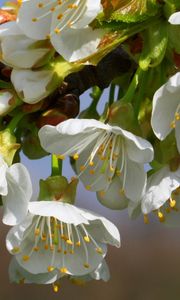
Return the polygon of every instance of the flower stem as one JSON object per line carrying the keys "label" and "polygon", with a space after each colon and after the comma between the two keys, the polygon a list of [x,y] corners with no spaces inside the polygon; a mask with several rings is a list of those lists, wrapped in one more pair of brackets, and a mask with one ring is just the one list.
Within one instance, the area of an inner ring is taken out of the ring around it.
{"label": "flower stem", "polygon": [[150,76],[148,76],[150,72],[146,71],[142,71],[142,75],[143,75],[141,79],[141,86],[140,84],[139,89],[136,95],[136,98],[134,104],[134,108],[135,116],[138,117],[139,111],[141,106],[141,102],[144,100],[145,94],[146,84],[144,83],[148,82],[148,77]]}
{"label": "flower stem", "polygon": [[95,110],[100,99],[103,91],[97,86],[94,86],[92,89],[92,93],[90,95],[93,100],[92,104],[90,106],[91,110]]}
{"label": "flower stem", "polygon": [[51,161],[52,171],[51,176],[58,176],[62,174],[62,160],[58,159],[57,156],[58,155],[52,154],[51,157]]}
{"label": "flower stem", "polygon": [[122,99],[120,100],[124,103],[130,103],[133,99],[134,95],[136,91],[140,81],[141,81],[142,76],[144,72],[140,67],[139,67],[136,72],[130,84],[126,93]]}
{"label": "flower stem", "polygon": [[25,115],[27,113],[25,113],[21,111],[10,121],[10,122],[7,127],[7,130],[8,128],[13,135],[14,131],[16,128],[18,124]]}

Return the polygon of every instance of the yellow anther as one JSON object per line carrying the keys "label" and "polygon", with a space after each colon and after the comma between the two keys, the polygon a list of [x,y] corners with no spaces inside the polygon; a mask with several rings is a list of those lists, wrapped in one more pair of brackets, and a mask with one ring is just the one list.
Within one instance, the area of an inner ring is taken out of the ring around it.
{"label": "yellow anther", "polygon": [[38,8],[43,8],[44,6],[44,4],[42,3],[38,3]]}
{"label": "yellow anther", "polygon": [[56,269],[52,266],[48,266],[47,271],[50,272],[54,271]]}
{"label": "yellow anther", "polygon": [[115,167],[114,169],[111,165],[110,168],[110,172],[114,172],[115,171]]}
{"label": "yellow anther", "polygon": [[53,284],[53,290],[56,294],[58,292],[60,287],[59,284]]}
{"label": "yellow anther", "polygon": [[87,168],[83,165],[81,166],[80,167],[80,171],[83,171]]}
{"label": "yellow anther", "polygon": [[37,252],[39,251],[39,247],[37,245],[36,248],[35,246],[33,250],[36,252]]}
{"label": "yellow anther", "polygon": [[69,21],[67,25],[69,26],[67,27],[71,27],[73,23],[74,22]]}
{"label": "yellow anther", "polygon": [[180,114],[179,113],[175,113],[175,118],[177,121],[180,120]]}
{"label": "yellow anther", "polygon": [[87,263],[86,262],[83,266],[86,268],[89,268],[91,266]]}
{"label": "yellow anther", "polygon": [[79,247],[81,246],[81,242],[79,240],[77,243],[76,241],[76,246]]}
{"label": "yellow anther", "polygon": [[58,5],[61,5],[63,3],[61,2],[63,1],[59,0],[57,2]]}
{"label": "yellow anther", "polygon": [[32,22],[37,22],[37,18],[32,18]]}
{"label": "yellow anther", "polygon": [[16,254],[17,253],[21,250],[20,249],[19,247],[15,247],[12,249],[12,253]]}
{"label": "yellow anther", "polygon": [[91,186],[89,185],[88,184],[85,188],[88,190],[91,190]]}
{"label": "yellow anther", "polygon": [[61,251],[63,250],[59,247],[57,251],[59,253],[63,252]]}
{"label": "yellow anther", "polygon": [[65,241],[69,240],[68,239],[68,237],[63,234],[61,235],[61,239],[63,239]]}
{"label": "yellow anther", "polygon": [[89,164],[89,166],[94,166],[94,162],[92,161],[90,161]]}
{"label": "yellow anther", "polygon": [[40,234],[40,229],[38,228],[36,228],[34,233],[36,237],[37,236]]}
{"label": "yellow anther", "polygon": [[89,171],[90,176],[91,175],[94,175],[95,173],[95,169],[94,171],[93,169]]}
{"label": "yellow anther", "polygon": [[96,252],[99,254],[103,254],[103,252],[102,248],[96,248]]}
{"label": "yellow anther", "polygon": [[121,171],[119,170],[117,170],[116,173],[117,176],[121,176]]}
{"label": "yellow anther", "polygon": [[28,255],[24,255],[22,258],[24,262],[25,262],[29,261],[30,257]]}
{"label": "yellow anther", "polygon": [[170,125],[170,126],[173,130],[176,126],[175,121],[172,121]]}
{"label": "yellow anther", "polygon": [[74,161],[75,160],[78,160],[79,156],[78,152],[77,154],[76,152],[73,156]]}
{"label": "yellow anther", "polygon": [[171,208],[174,208],[176,205],[176,200],[175,200],[171,198],[170,197],[169,204]]}
{"label": "yellow anther", "polygon": [[99,158],[103,161],[106,160],[106,156],[103,156],[103,155]]}
{"label": "yellow anther", "polygon": [[79,6],[75,4],[70,4],[69,3],[68,8],[73,9],[75,9]]}
{"label": "yellow anther", "polygon": [[47,34],[46,36],[46,40],[47,38],[49,41],[50,37],[50,34]]}
{"label": "yellow anther", "polygon": [[45,244],[44,247],[45,250],[48,250],[49,248],[48,244]]}
{"label": "yellow anther", "polygon": [[54,249],[54,245],[50,245],[50,250],[53,251]]}
{"label": "yellow anther", "polygon": [[55,28],[54,31],[57,35],[58,34],[60,33],[60,29],[59,28]]}
{"label": "yellow anther", "polygon": [[60,268],[60,272],[63,273],[67,274],[68,271],[66,267],[62,267],[64,268]]}
{"label": "yellow anther", "polygon": [[61,160],[64,160],[65,158],[65,156],[63,155],[57,155],[57,158]]}
{"label": "yellow anther", "polygon": [[164,222],[165,220],[164,214],[160,211],[158,211],[158,217],[160,222]]}
{"label": "yellow anther", "polygon": [[65,241],[67,242],[66,243],[69,245],[73,245],[73,242],[69,239]]}
{"label": "yellow anther", "polygon": [[52,12],[54,12],[56,8],[54,7],[53,7],[49,10]]}
{"label": "yellow anther", "polygon": [[144,214],[144,222],[145,224],[149,224],[149,219],[147,214]]}
{"label": "yellow anther", "polygon": [[67,255],[67,251],[65,249],[64,254],[65,255]]}
{"label": "yellow anther", "polygon": [[88,243],[90,243],[90,239],[89,236],[84,236],[84,241]]}
{"label": "yellow anther", "polygon": [[59,14],[57,17],[58,20],[61,20],[63,16],[63,14]]}

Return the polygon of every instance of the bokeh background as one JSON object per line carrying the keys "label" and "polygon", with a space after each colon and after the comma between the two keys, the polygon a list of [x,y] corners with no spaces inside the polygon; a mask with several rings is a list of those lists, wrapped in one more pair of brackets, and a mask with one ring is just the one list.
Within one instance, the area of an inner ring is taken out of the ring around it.
{"label": "bokeh background", "polygon": [[[0,246],[0,300],[51,300],[59,299],[66,300],[97,300],[101,299],[106,300],[180,300],[180,228],[175,229],[167,228],[154,219],[151,220],[150,224],[145,225],[141,216],[138,220],[130,220],[126,211],[112,211],[103,207],[96,199],[95,194],[86,191],[81,184],[78,189],[77,202],[78,206],[93,210],[103,215],[116,224],[120,231],[122,243],[122,247],[119,249],[109,247],[107,258],[111,274],[111,278],[108,283],[93,281],[82,287],[76,286],[71,283],[67,280],[62,280],[59,293],[55,294],[50,286],[26,285],[17,285],[9,282],[8,273],[8,265],[10,260],[10,256],[6,250],[5,245],[5,240],[6,234],[9,228],[1,223],[0,236],[1,243]],[[30,161],[22,154],[22,161],[28,168],[30,172],[33,184],[34,192],[33,198],[36,199],[38,192],[38,182],[40,178],[47,178],[50,174],[50,159],[49,157],[36,161]],[[74,175],[67,159],[63,167],[63,174],[69,178]],[[81,98],[81,111],[87,106],[90,100],[88,91]],[[101,102],[98,109],[101,114],[104,104],[108,96],[108,90],[106,90],[103,95]],[[3,1],[0,1],[1,6]]]}

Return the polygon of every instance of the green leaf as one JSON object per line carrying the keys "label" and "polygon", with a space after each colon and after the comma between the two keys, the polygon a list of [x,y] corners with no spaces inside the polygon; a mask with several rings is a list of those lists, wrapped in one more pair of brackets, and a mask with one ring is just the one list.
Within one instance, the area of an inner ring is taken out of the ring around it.
{"label": "green leaf", "polygon": [[119,1],[118,5],[118,9],[117,9],[111,13],[110,20],[111,20],[119,22],[120,21],[128,23],[135,22],[143,21],[152,16],[156,15],[158,11],[160,6],[158,4],[156,0],[126,0],[124,1]]}
{"label": "green leaf", "polygon": [[144,32],[143,37],[144,45],[142,53],[139,60],[139,66],[145,71],[150,67],[154,67],[160,64],[162,61],[165,55],[167,47],[168,39],[167,27],[165,22],[164,21],[160,23],[152,26]]}

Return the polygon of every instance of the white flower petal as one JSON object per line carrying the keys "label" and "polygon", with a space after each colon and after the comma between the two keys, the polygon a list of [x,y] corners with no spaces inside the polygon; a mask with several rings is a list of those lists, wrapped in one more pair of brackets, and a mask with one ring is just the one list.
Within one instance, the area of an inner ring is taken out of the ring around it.
{"label": "white flower petal", "polygon": [[[31,38],[38,39],[36,40],[46,39],[46,38],[50,31],[50,26],[52,18],[51,8],[54,7],[54,1],[52,1],[52,5],[48,0],[41,0],[41,2],[38,1],[40,0],[32,0],[28,1],[23,1],[23,2],[19,11],[17,21],[18,25],[25,34],[26,35]],[[41,17],[38,21],[34,22],[31,20],[38,18]],[[43,4],[43,7],[38,7],[39,2]],[[43,17],[47,12],[50,12],[50,13]]]}
{"label": "white flower petal", "polygon": [[21,163],[17,163],[8,168],[6,172],[6,178],[8,185],[8,192],[6,196],[2,196],[4,212],[3,215],[3,223],[9,225],[15,225],[19,223],[26,217],[28,210],[28,206],[30,199],[32,195],[32,186],[30,177],[28,172],[26,168]]}
{"label": "white flower petal", "polygon": [[143,197],[141,207],[144,214],[147,214],[152,211],[158,209],[170,198],[172,191],[174,191],[180,184],[180,169],[175,172],[171,172],[168,167],[164,167],[159,171],[150,176],[148,179],[146,192]]}
{"label": "white flower petal", "polygon": [[176,111],[180,102],[179,96],[180,88],[180,72],[179,72],[169,79],[169,81],[159,89],[156,92],[153,99],[153,105],[151,122],[152,128],[157,137],[161,140],[165,139],[167,135],[171,132],[172,129],[171,124],[174,120]]}
{"label": "white flower petal", "polygon": [[173,24],[174,25],[179,25],[180,23],[180,12],[175,12],[177,13],[172,14],[169,19],[169,21],[168,19],[169,23]]}
{"label": "white flower petal", "polygon": [[139,164],[128,159],[127,162],[127,175],[126,177],[124,190],[127,197],[129,199],[135,202],[136,202],[141,199],[144,189],[146,185],[147,175],[145,171],[144,170],[144,166],[141,164]]}
{"label": "white flower petal", "polygon": [[91,277],[96,280],[102,280],[106,282],[110,279],[110,274],[108,266],[105,260],[102,261],[102,262],[95,271],[90,274]]}
{"label": "white flower petal", "polygon": [[1,156],[0,157],[0,175],[1,173],[0,180],[0,195],[4,196],[7,195],[8,191],[7,185],[6,172],[8,168],[8,166]]}
{"label": "white flower petal", "polygon": [[122,192],[122,180],[120,177],[116,176],[115,176],[112,181],[112,182],[107,190],[108,191],[103,191],[97,192],[97,197],[101,204],[111,209],[118,210],[125,209],[128,205],[128,200],[126,196]]}
{"label": "white flower petal", "polygon": [[53,76],[53,72],[48,70],[36,70],[38,71],[14,69],[13,70],[11,74],[11,80],[17,92],[24,102],[31,104],[37,103],[38,102],[47,96],[50,92],[47,88],[49,83],[51,82]]}

